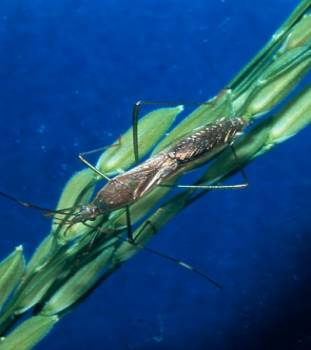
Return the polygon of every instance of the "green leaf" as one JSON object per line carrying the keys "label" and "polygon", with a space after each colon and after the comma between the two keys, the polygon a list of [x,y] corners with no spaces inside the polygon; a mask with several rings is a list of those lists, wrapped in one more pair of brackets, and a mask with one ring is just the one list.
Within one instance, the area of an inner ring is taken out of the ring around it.
{"label": "green leaf", "polygon": [[50,262],[45,268],[41,269],[30,275],[25,286],[19,291],[18,295],[14,303],[14,309],[15,314],[20,314],[26,311],[39,302],[46,293],[47,291],[52,285],[61,275],[62,273],[65,274],[64,266],[66,263],[65,256],[59,256],[58,258]]}
{"label": "green leaf", "polygon": [[310,69],[311,65],[311,55],[310,44],[309,47],[291,49],[278,58],[262,75],[257,81],[252,92],[245,103],[246,107],[243,109],[247,117],[251,118],[262,115],[270,110],[285,97]]}
{"label": "green leaf", "polygon": [[219,95],[211,99],[207,102],[203,104],[198,107],[191,113],[186,117],[165,137],[165,139],[156,146],[152,153],[153,155],[159,152],[164,149],[171,144],[174,143],[181,137],[192,130],[208,123],[212,122],[221,117],[228,116],[232,114],[231,98],[229,90],[223,90]]}
{"label": "green leaf", "polygon": [[305,45],[310,39],[311,35],[311,15],[307,14],[295,25],[288,36],[288,37],[280,51],[282,53],[285,51]]}
{"label": "green leaf", "polygon": [[33,272],[44,267],[48,260],[49,256],[51,256],[57,246],[57,242],[54,235],[50,234],[44,239],[35,251],[31,259],[27,265],[27,274],[29,274]]}
{"label": "green leaf", "polygon": [[14,331],[10,333],[7,337],[1,338],[0,343],[0,350],[29,350],[33,348],[41,339],[47,335],[47,334],[58,320],[58,316],[52,316],[48,317],[44,316],[34,316],[24,322],[17,327]]}
{"label": "green leaf", "polygon": [[103,267],[107,264],[110,259],[112,254],[115,249],[114,246],[106,247],[103,252],[95,259],[83,267],[72,276],[53,296],[45,305],[40,314],[47,315],[52,315],[57,314],[62,311],[69,307],[79,300],[94,284],[97,280]]}
{"label": "green leaf", "polygon": [[272,143],[274,144],[282,142],[289,138],[293,136],[302,129],[306,126],[311,123],[311,84],[305,89],[287,105],[285,107],[282,111],[275,116],[274,121],[274,125],[271,129],[269,135],[269,140],[266,142],[270,144]]}
{"label": "green leaf", "polygon": [[15,249],[15,251],[4,260],[0,264],[0,309],[11,293],[16,287],[20,281],[22,277],[25,270],[25,261],[23,253],[23,249],[21,245]]}

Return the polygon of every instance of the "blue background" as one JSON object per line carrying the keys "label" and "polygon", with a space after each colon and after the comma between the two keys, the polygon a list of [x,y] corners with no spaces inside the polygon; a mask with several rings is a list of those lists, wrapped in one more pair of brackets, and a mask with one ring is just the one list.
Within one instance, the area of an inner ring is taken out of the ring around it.
{"label": "blue background", "polygon": [[[64,184],[73,172],[83,167],[76,159],[77,153],[111,143],[129,127],[132,104],[139,99],[154,100],[203,100],[217,93],[262,46],[297,4],[299,0],[222,0],[173,0],[127,1],[123,0],[27,1],[2,0],[0,6],[0,108],[1,190],[46,207],[54,207]],[[126,264],[72,313],[64,318],[37,349],[201,349],[245,350],[252,349],[311,349],[310,265],[311,261],[310,214],[310,127],[298,135],[247,167],[251,185],[246,191],[214,191],[184,211],[153,239],[150,246],[163,252],[180,258],[207,272],[225,287],[219,292],[203,279],[166,261],[142,252]],[[6,257],[18,244],[23,244],[28,258],[49,229],[49,222],[36,212],[20,208],[2,199],[0,205],[1,234],[0,257]]]}

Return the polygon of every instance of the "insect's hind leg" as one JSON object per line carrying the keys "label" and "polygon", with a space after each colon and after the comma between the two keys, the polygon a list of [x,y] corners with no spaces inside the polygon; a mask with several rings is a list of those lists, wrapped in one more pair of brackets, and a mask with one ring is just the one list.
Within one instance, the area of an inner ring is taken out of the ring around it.
{"label": "insect's hind leg", "polygon": [[234,145],[229,145],[234,157],[237,162],[238,168],[244,180],[244,182],[239,184],[229,185],[172,185],[163,183],[158,186],[167,187],[181,188],[196,189],[201,189],[205,190],[214,189],[243,189],[249,186],[249,182],[248,177],[243,167],[241,166],[240,161],[233,146]]}
{"label": "insect's hind leg", "polygon": [[237,155],[233,145],[231,143],[229,146],[235,159],[237,163],[237,167],[242,176],[244,180],[244,182],[239,184],[229,185],[205,185],[207,186],[201,185],[203,186],[197,185],[199,186],[195,188],[204,189],[243,189],[249,186],[249,182],[248,177],[242,165],[241,164],[240,160]]}
{"label": "insect's hind leg", "polygon": [[222,287],[220,284],[206,274],[201,271],[195,267],[183,261],[171,256],[150,248],[137,242],[140,236],[148,226],[150,226],[155,234],[157,233],[157,230],[154,224],[150,220],[146,220],[132,242],[129,242],[129,243],[137,246],[154,255],[156,255],[177,264],[183,268],[184,268],[193,272],[206,279],[217,288],[221,289]]}

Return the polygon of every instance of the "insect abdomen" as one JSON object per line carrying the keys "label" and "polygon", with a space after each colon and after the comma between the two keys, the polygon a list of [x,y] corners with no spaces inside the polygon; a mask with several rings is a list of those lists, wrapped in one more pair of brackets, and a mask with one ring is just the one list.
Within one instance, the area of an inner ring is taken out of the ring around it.
{"label": "insect abdomen", "polygon": [[192,161],[209,152],[213,151],[217,148],[220,148],[229,144],[233,141],[237,133],[243,129],[246,123],[242,118],[234,117],[236,118],[223,118],[218,121],[196,129],[186,137],[176,144],[169,152],[170,155],[181,163],[186,163]]}

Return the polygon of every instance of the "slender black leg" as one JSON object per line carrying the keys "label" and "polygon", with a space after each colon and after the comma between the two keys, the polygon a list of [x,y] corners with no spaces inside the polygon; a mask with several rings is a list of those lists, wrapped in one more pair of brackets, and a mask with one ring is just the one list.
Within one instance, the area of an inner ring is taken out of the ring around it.
{"label": "slender black leg", "polygon": [[221,285],[211,278],[209,276],[193,266],[183,261],[171,256],[165,254],[145,246],[137,242],[139,238],[139,236],[143,233],[147,226],[151,226],[151,227],[155,235],[157,232],[157,230],[155,226],[151,221],[147,220],[142,226],[138,233],[136,234],[135,239],[134,241],[129,241],[129,243],[135,245],[140,248],[154,255],[156,255],[172,262],[177,264],[183,268],[184,268],[193,272],[206,279],[212,284],[219,289],[222,288]]}
{"label": "slender black leg", "polygon": [[174,106],[183,104],[184,105],[192,105],[196,106],[206,104],[210,104],[210,102],[196,102],[174,101],[164,101],[160,102],[148,101],[142,101],[140,100],[135,103],[133,107],[132,114],[132,119],[133,141],[133,149],[134,153],[135,163],[138,163],[139,159],[138,135],[138,120],[139,114],[143,105],[152,105],[161,106],[165,105],[170,106]]}
{"label": "slender black leg", "polygon": [[153,234],[156,234],[157,232],[157,230],[154,224],[149,220],[148,220],[144,222],[141,227],[137,234],[136,233],[134,240],[133,238],[133,242],[134,242],[138,241],[140,236],[144,231],[147,227],[148,226],[150,226],[152,228],[153,232]]}
{"label": "slender black leg", "polygon": [[130,213],[130,210],[129,206],[126,206],[126,221],[127,225],[128,237],[129,242],[134,242],[132,229]]}

